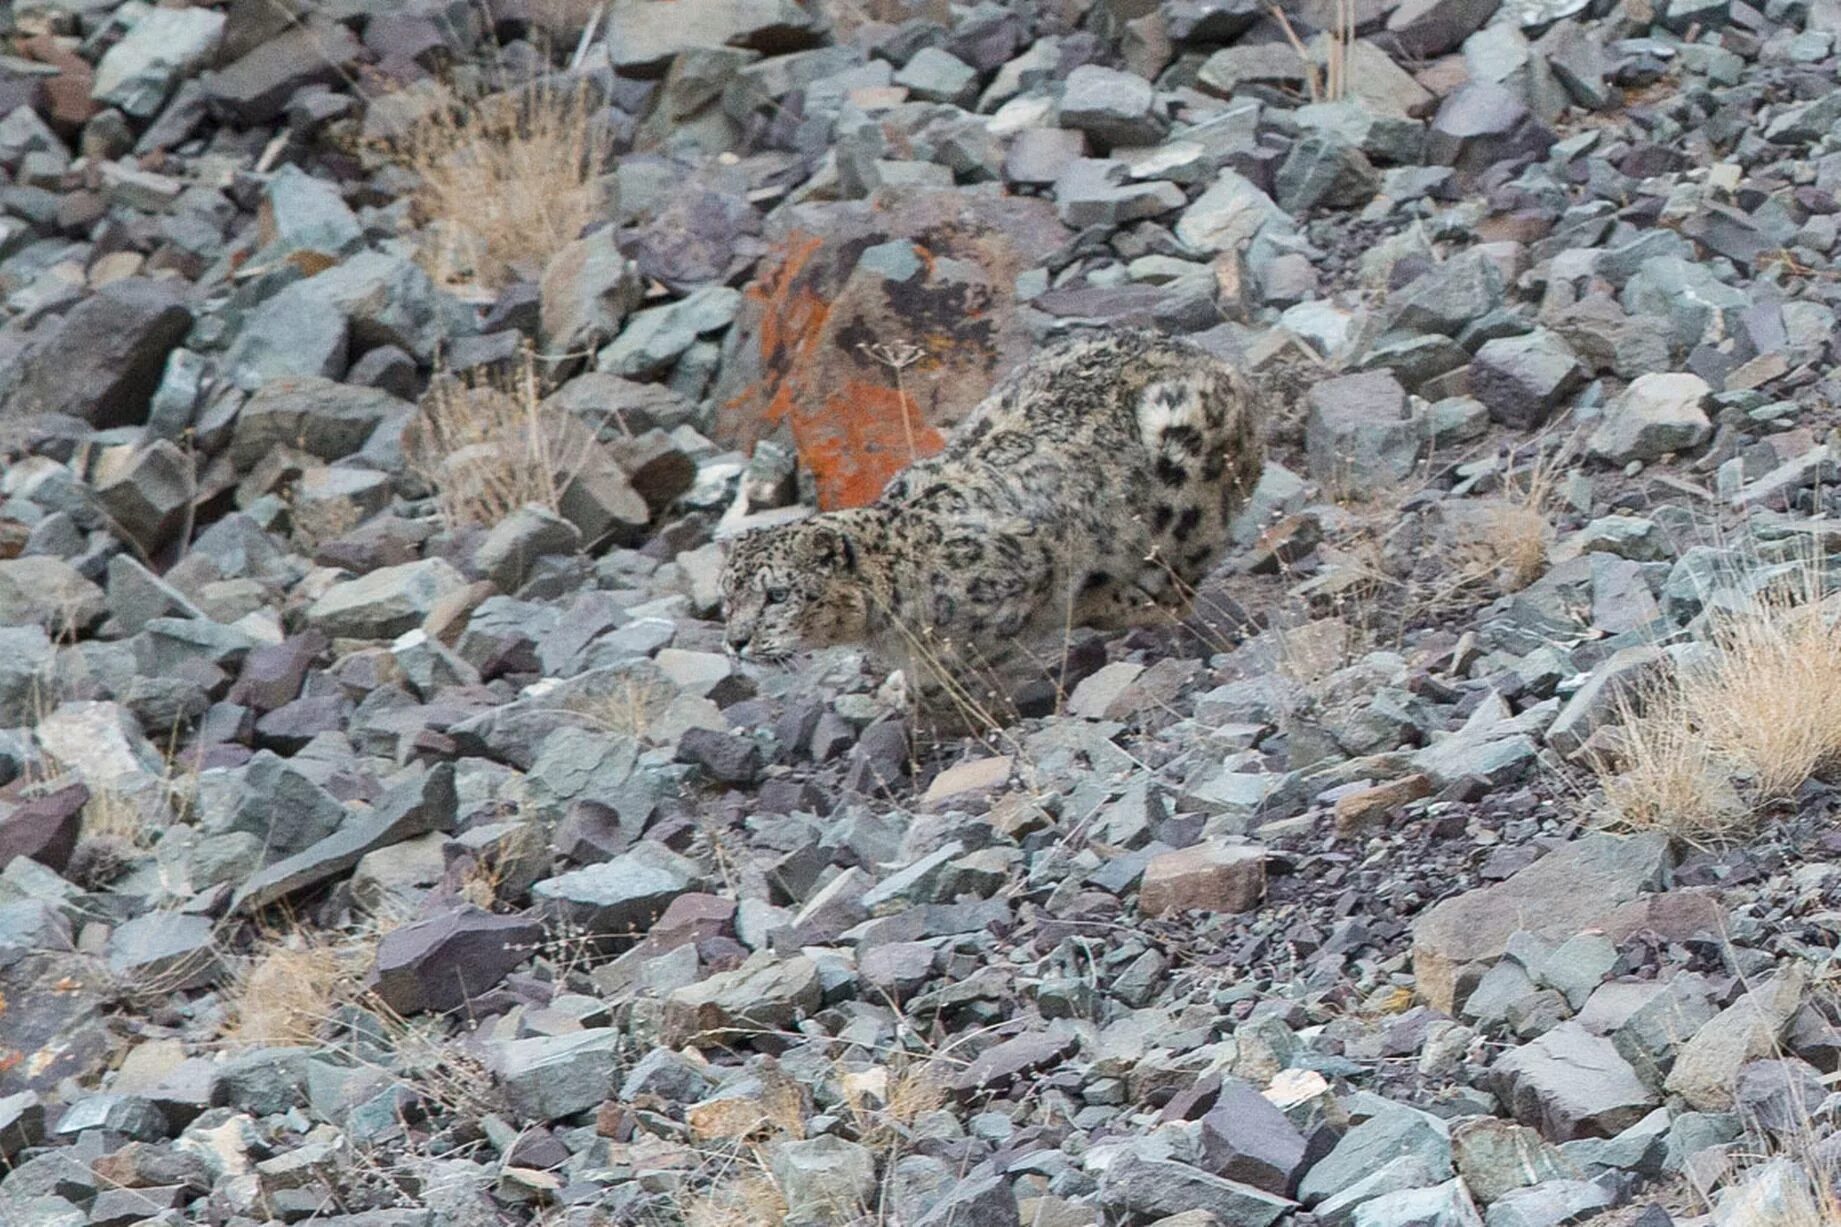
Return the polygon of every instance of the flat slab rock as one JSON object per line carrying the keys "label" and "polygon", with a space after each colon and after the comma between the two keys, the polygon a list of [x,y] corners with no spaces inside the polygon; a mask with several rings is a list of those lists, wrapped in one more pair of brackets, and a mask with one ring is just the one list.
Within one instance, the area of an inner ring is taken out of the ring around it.
{"label": "flat slab rock", "polygon": [[1505,881],[1446,900],[1427,912],[1414,927],[1413,964],[1419,992],[1436,1010],[1453,1014],[1488,965],[1501,957],[1512,934],[1524,930],[1559,942],[1599,923],[1618,908],[1660,888],[1671,860],[1667,839],[1660,835],[1619,836],[1594,834],[1561,846]]}

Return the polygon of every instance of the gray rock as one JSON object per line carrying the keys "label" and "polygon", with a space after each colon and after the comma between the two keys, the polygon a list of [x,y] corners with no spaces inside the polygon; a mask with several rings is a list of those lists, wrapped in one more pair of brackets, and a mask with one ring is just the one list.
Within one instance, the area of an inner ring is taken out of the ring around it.
{"label": "gray rock", "polygon": [[1281,1196],[1292,1196],[1305,1167],[1308,1143],[1282,1111],[1249,1084],[1238,1079],[1224,1080],[1214,1106],[1201,1120],[1202,1165],[1213,1174]]}
{"label": "gray rock", "polygon": [[814,1138],[782,1143],[772,1150],[768,1163],[777,1186],[786,1203],[788,1221],[813,1223],[847,1221],[863,1213],[873,1204],[876,1185],[876,1159],[866,1147],[830,1134]]}
{"label": "gray rock", "polygon": [[211,1070],[209,1100],[213,1106],[227,1107],[260,1116],[288,1112],[304,1102],[312,1049],[297,1047],[270,1047],[243,1052],[224,1060]]}
{"label": "gray rock", "polygon": [[1588,441],[1588,451],[1595,457],[1620,465],[1636,460],[1656,460],[1670,454],[1700,446],[1712,436],[1712,424],[1703,406],[1713,389],[1699,376],[1688,373],[1652,373],[1641,375],[1605,409],[1603,419]]}
{"label": "gray rock", "polygon": [[1207,1211],[1222,1223],[1260,1227],[1268,1227],[1296,1208],[1293,1201],[1165,1159],[1143,1157],[1130,1149],[1114,1158],[1101,1175],[1097,1200],[1112,1214],[1144,1221],[1195,1210]]}
{"label": "gray rock", "polygon": [[369,852],[433,831],[451,829],[457,807],[453,767],[444,763],[431,768],[413,766],[391,780],[383,794],[366,813],[342,824],[337,830],[248,877],[232,897],[233,910],[256,911],[288,895],[349,871]]}
{"label": "gray rock", "polygon": [[538,560],[548,555],[573,554],[581,545],[581,533],[571,522],[540,506],[526,504],[493,526],[474,553],[474,565],[504,593],[516,592]]}
{"label": "gray rock", "polygon": [[1485,343],[1477,352],[1470,368],[1470,393],[1487,406],[1494,420],[1517,429],[1537,429],[1586,382],[1587,373],[1569,346],[1557,335],[1542,329],[1522,336],[1498,338]]}
{"label": "gray rock", "polygon": [[1501,0],[1405,0],[1388,17],[1384,39],[1408,59],[1428,60],[1459,47],[1468,36],[1483,26],[1498,9]]}
{"label": "gray rock", "polygon": [[1178,239],[1193,252],[1202,253],[1241,250],[1256,236],[1265,231],[1289,232],[1292,228],[1291,220],[1258,186],[1232,170],[1223,169],[1213,184],[1185,210],[1175,229]]}
{"label": "gray rock", "polygon": [[1790,1022],[1802,1004],[1807,987],[1807,972],[1794,962],[1765,982],[1754,987],[1700,1028],[1680,1049],[1663,1087],[1671,1094],[1680,1096],[1691,1108],[1708,1112],[1727,1112],[1736,1104],[1735,1088],[1741,1070],[1750,1062],[1776,1055]]}
{"label": "gray rock", "polygon": [[1066,166],[1054,186],[1058,215],[1071,227],[1100,225],[1114,226],[1149,217],[1154,217],[1182,207],[1186,202],[1185,194],[1175,184],[1163,181],[1132,181],[1125,164],[1114,160],[1078,159]]}
{"label": "gray rock", "polygon": [[258,308],[244,323],[224,361],[236,385],[254,391],[282,378],[301,377],[335,380],[347,374],[350,329],[346,314],[316,291],[309,281],[288,286]]}
{"label": "gray rock", "polygon": [[655,842],[639,842],[632,850],[610,860],[571,871],[536,883],[532,891],[534,898],[597,937],[615,937],[648,926],[675,898],[694,888],[703,875],[696,863]]}
{"label": "gray rock", "polygon": [[1149,82],[1135,74],[1088,63],[1075,68],[1067,78],[1059,109],[1060,126],[1080,130],[1104,147],[1148,146],[1162,142],[1170,127],[1168,111]]}
{"label": "gray rock", "polygon": [[1671,344],[1681,353],[1693,348],[1718,330],[1726,330],[1718,335],[1729,335],[1743,313],[1753,305],[1748,293],[1724,283],[1705,265],[1673,255],[1647,258],[1625,284],[1620,301],[1629,314],[1653,316],[1667,320]]}
{"label": "gray rock", "polygon": [[1503,283],[1500,268],[1482,252],[1461,251],[1412,281],[1393,297],[1393,328],[1455,336],[1474,321],[1503,305]]}
{"label": "gray rock", "polygon": [[1326,1198],[1313,1207],[1313,1213],[1325,1227],[1349,1227],[1358,1208],[1386,1194],[1433,1186],[1448,1177],[1449,1172],[1434,1171],[1420,1156],[1408,1154],[1385,1161],[1338,1193]]}
{"label": "gray rock", "polygon": [[967,106],[977,94],[978,70],[940,47],[925,47],[915,54],[893,79],[894,84],[908,89],[913,96],[925,101]]}
{"label": "gray rock", "polygon": [[1559,1142],[1585,1136],[1609,1137],[1638,1122],[1660,1103],[1658,1095],[1644,1084],[1608,1038],[1591,1034],[1571,1021],[1504,1055],[1493,1068],[1497,1092],[1519,1120],[1540,1130],[1544,1136]]}
{"label": "gray rock", "polygon": [[682,53],[701,49],[761,45],[781,49],[811,45],[815,40],[820,19],[794,0],[738,0],[734,3],[662,11],[645,4],[620,5],[609,12],[606,42],[615,69],[633,76],[650,76],[666,68]]}
{"label": "gray rock", "polygon": [[59,636],[90,627],[106,612],[106,598],[102,589],[84,577],[65,560],[43,556],[28,556],[0,561],[0,627],[38,627]]}
{"label": "gray rock", "polygon": [[575,352],[589,349],[616,338],[626,317],[641,302],[644,286],[636,263],[623,255],[615,245],[611,227],[569,244],[554,256],[544,270],[541,287],[541,327],[546,346],[554,352]]}
{"label": "gray rock", "polygon": [[733,322],[741,305],[741,292],[727,286],[708,286],[677,302],[636,312],[627,319],[618,337],[599,352],[597,369],[625,377],[646,378],[661,374],[702,336],[723,331]]}
{"label": "gray rock", "polygon": [[1280,208],[1297,215],[1318,208],[1347,209],[1360,207],[1373,198],[1380,186],[1380,176],[1361,149],[1341,134],[1318,130],[1295,142],[1275,178],[1275,199]]}
{"label": "gray rock", "polygon": [[365,985],[398,1014],[406,1016],[422,1011],[449,1011],[496,985],[509,972],[530,958],[543,937],[541,925],[519,916],[492,914],[470,904],[392,929],[380,941]]}
{"label": "gray rock", "polygon": [[1351,1128],[1328,1154],[1309,1169],[1298,1186],[1298,1198],[1311,1207],[1351,1188],[1384,1164],[1407,1156],[1416,1160],[1438,1180],[1448,1180],[1453,1172],[1453,1154],[1449,1128],[1441,1121],[1417,1110],[1402,1107],[1382,1112]]}
{"label": "gray rock", "polygon": [[1390,372],[1381,371],[1339,377],[1319,382],[1310,389],[1306,441],[1310,476],[1326,486],[1353,491],[1367,491],[1394,486],[1413,475],[1424,445],[1422,430],[1409,417],[1405,391]]}
{"label": "gray rock", "polygon": [[569,726],[556,729],[543,738],[527,775],[525,800],[535,814],[548,822],[561,822],[572,805],[585,799],[612,810],[629,838],[637,835],[644,827],[660,797],[661,787],[654,775],[641,767],[639,760],[641,748],[634,736],[623,732]]}
{"label": "gray rock", "polygon": [[110,284],[72,308],[57,325],[42,328],[43,337],[32,344],[21,361],[20,376],[8,397],[11,412],[56,413],[77,417],[99,428],[144,423],[153,390],[157,387],[169,353],[183,340],[194,319],[180,282],[131,278]]}
{"label": "gray rock", "polygon": [[[272,235],[254,258],[264,265],[296,252],[312,252],[330,256],[347,256],[362,246],[364,234],[362,226],[345,202],[336,183],[304,172],[291,164],[285,164],[271,176],[264,198],[264,217],[267,223],[266,232]],[[314,301],[328,301],[315,294]]]}
{"label": "gray rock", "polygon": [[196,483],[191,460],[177,445],[164,439],[158,439],[111,462],[95,482],[96,499],[118,529],[149,555],[157,554],[169,544],[191,516]]}
{"label": "gray rock", "polygon": [[1470,993],[1482,966],[1492,963],[1506,951],[1511,935],[1526,930],[1563,940],[1603,920],[1615,909],[1660,886],[1665,869],[1672,863],[1667,840],[1655,834],[1625,837],[1597,833],[1563,845],[1501,883],[1447,899],[1423,914],[1414,926],[1413,961],[1418,989],[1435,1008],[1449,1013]]}
{"label": "gray rock", "polygon": [[159,112],[179,80],[205,64],[216,48],[226,21],[225,14],[207,9],[178,9],[156,8],[144,11],[120,40],[98,60],[90,95],[97,101],[120,109],[124,114],[148,120]]}
{"label": "gray rock", "polygon": [[305,292],[336,308],[347,320],[352,346],[363,351],[389,345],[397,347],[430,365],[443,345],[474,332],[471,312],[445,291],[437,288],[424,270],[409,257],[368,251],[355,255],[300,284]]}
{"label": "gray rock", "polygon": [[1584,683],[1568,699],[1547,731],[1547,743],[1558,753],[1569,757],[1580,752],[1594,732],[1618,719],[1625,707],[1639,703],[1645,686],[1652,684],[1668,670],[1668,658],[1662,650],[1651,645],[1638,644],[1619,649],[1597,665]]}
{"label": "gray rock", "polygon": [[315,83],[333,87],[341,84],[364,48],[344,23],[313,13],[298,24],[274,28],[274,34],[251,45],[234,43],[234,27],[225,35],[225,55],[240,52],[234,60],[199,78],[210,106],[247,127],[266,123],[280,115],[296,92]]}
{"label": "gray rock", "polygon": [[123,923],[109,937],[106,956],[111,973],[140,990],[174,992],[200,987],[214,982],[221,970],[215,949],[213,925],[207,916],[167,912],[149,912]]}
{"label": "gray rock", "polygon": [[1506,158],[1540,153],[1551,141],[1551,135],[1530,113],[1522,98],[1503,86],[1483,81],[1470,81],[1447,95],[1435,116],[1427,136],[1425,157],[1429,163],[1451,166],[1462,172],[1477,174]]}
{"label": "gray rock", "polygon": [[1573,1179],[1581,1174],[1532,1128],[1491,1117],[1475,1117],[1453,1123],[1451,1130],[1455,1168],[1477,1201],[1487,1206],[1523,1188],[1548,1181]]}
{"label": "gray rock", "polygon": [[325,377],[278,378],[262,385],[244,405],[237,417],[228,455],[239,470],[247,471],[279,447],[291,447],[330,462],[357,453],[380,425],[388,421],[408,422],[415,407],[379,389],[336,383]]}
{"label": "gray rock", "polygon": [[1021,1227],[1017,1199],[1007,1180],[1000,1176],[985,1176],[969,1179],[952,1179],[946,1191],[930,1208],[914,1220],[915,1227]]}
{"label": "gray rock", "polygon": [[52,640],[36,618],[28,625],[6,625],[17,620],[9,614],[5,598],[0,596],[0,728],[18,728],[34,722],[42,713],[53,661]]}
{"label": "gray rock", "polygon": [[1461,1179],[1454,1179],[1432,1188],[1406,1190],[1381,1195],[1356,1209],[1353,1220],[1354,1227],[1482,1227],[1483,1221]]}
{"label": "gray rock", "polygon": [[333,584],[306,610],[306,622],[333,638],[390,639],[418,626],[441,600],[467,587],[466,579],[450,564],[439,557],[377,569],[361,577]]}
{"label": "gray rock", "polygon": [[524,1119],[541,1122],[559,1120],[598,1105],[612,1095],[625,1038],[617,1028],[598,1027],[552,1036],[539,1036],[501,1041],[491,1047],[489,1061],[511,1109]]}
{"label": "gray rock", "polygon": [[0,1097],[0,1159],[10,1164],[14,1156],[24,1149],[37,1146],[42,1142],[45,1134],[45,1115],[43,1102],[35,1091],[24,1091]]}
{"label": "gray rock", "polygon": [[760,951],[732,971],[718,973],[673,993],[666,999],[661,1034],[670,1045],[724,1043],[762,1030],[775,1031],[790,1028],[802,1017],[816,1010],[824,998],[817,964],[803,955],[782,960]]}

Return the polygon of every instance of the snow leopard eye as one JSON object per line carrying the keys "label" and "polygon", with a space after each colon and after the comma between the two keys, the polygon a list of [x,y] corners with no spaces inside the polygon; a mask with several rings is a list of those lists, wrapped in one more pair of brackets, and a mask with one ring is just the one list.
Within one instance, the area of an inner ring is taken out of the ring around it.
{"label": "snow leopard eye", "polygon": [[766,589],[764,595],[767,604],[776,604],[785,603],[790,595],[786,588],[774,586]]}

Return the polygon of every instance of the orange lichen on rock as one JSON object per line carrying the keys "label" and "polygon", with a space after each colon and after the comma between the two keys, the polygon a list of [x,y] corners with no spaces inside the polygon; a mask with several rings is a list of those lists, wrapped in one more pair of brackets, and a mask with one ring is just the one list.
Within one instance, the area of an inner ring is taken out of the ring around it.
{"label": "orange lichen on rock", "polygon": [[[1033,341],[1014,311],[1014,278],[1036,251],[1060,245],[1066,234],[1042,202],[1014,197],[981,201],[968,213],[962,199],[931,200],[926,195],[872,205],[856,202],[816,206],[779,238],[747,288],[716,397],[718,440],[745,450],[772,434],[787,438],[814,479],[821,508],[832,509],[872,502],[889,480],[914,459],[933,454],[943,445],[944,435],[986,395],[998,375],[1027,356]],[[902,273],[899,261],[863,259],[870,248],[906,243],[913,254],[912,270]]]}

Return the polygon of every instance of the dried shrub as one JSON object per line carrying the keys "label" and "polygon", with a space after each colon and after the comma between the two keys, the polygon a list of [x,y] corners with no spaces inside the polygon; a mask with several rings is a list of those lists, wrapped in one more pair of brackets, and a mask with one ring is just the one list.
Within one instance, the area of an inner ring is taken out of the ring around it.
{"label": "dried shrub", "polygon": [[409,470],[434,491],[438,513],[448,526],[493,526],[526,504],[557,511],[570,482],[602,452],[590,429],[565,412],[545,404],[535,357],[528,351],[510,374],[462,380],[449,376],[435,378],[404,440]]}
{"label": "dried shrub", "polygon": [[410,121],[392,151],[420,178],[416,209],[426,224],[423,263],[438,281],[494,289],[519,276],[533,276],[602,212],[605,201],[599,178],[611,152],[611,138],[597,93],[586,82],[548,77],[452,105],[435,105]]}

